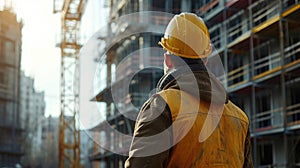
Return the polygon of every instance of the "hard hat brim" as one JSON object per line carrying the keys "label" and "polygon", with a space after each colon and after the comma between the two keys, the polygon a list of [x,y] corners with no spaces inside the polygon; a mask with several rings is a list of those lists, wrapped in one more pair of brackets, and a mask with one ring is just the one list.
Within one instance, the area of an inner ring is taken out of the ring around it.
{"label": "hard hat brim", "polygon": [[205,50],[206,51],[202,54],[204,55],[188,55],[181,53],[180,54],[180,50],[179,48],[175,48],[167,44],[167,39],[163,37],[162,36],[161,41],[158,42],[158,45],[162,46],[163,48],[164,49],[177,56],[178,56],[191,59],[195,59],[204,58],[208,57],[208,56],[211,52],[212,47],[210,43],[209,47]]}

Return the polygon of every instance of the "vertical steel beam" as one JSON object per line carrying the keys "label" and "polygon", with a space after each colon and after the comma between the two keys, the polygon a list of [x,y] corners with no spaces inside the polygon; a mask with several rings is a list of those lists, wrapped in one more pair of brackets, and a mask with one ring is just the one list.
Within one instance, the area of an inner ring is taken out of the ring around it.
{"label": "vertical steel beam", "polygon": [[[79,74],[75,71],[78,70],[78,62],[80,46],[79,37],[80,37],[79,30],[80,23],[83,10],[86,0],[54,0],[54,13],[61,12],[62,16],[61,27],[61,39],[60,43],[61,53],[61,67],[60,96],[61,104],[60,108],[61,112],[60,114],[59,131],[59,168],[68,167],[76,168],[80,166],[80,131],[78,119],[79,119],[78,112],[79,99],[78,95],[79,87]],[[61,4],[61,9],[57,9],[55,3]]]}
{"label": "vertical steel beam", "polygon": [[281,88],[281,92],[282,98],[281,96],[282,107],[283,125],[284,132],[283,133],[283,140],[284,154],[284,158],[285,164],[286,165],[283,165],[288,167],[289,160],[288,162],[288,140],[286,126],[287,126],[286,109],[286,97],[285,78],[285,70],[284,66],[285,62],[284,55],[284,38],[283,19],[282,15],[283,11],[283,7],[282,0],[280,0],[279,3],[279,10],[280,14],[279,21],[279,29],[280,47],[280,53],[281,71],[280,78]]}

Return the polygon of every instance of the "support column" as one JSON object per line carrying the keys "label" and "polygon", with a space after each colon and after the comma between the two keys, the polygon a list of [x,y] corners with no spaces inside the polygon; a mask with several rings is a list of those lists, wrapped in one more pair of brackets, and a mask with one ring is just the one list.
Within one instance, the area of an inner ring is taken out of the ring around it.
{"label": "support column", "polygon": [[191,0],[182,0],[181,3],[181,11],[184,12],[191,12],[191,8],[192,4],[191,6]]}
{"label": "support column", "polygon": [[168,12],[172,12],[173,5],[173,1],[171,0],[166,0],[166,11]]}
{"label": "support column", "polygon": [[[224,21],[222,24],[221,30],[224,30],[220,32],[223,33],[220,38],[221,40],[220,41],[220,46],[221,50],[223,47],[221,46],[225,46],[224,53],[224,68],[225,74],[228,74],[229,73],[228,70],[228,49],[227,44],[228,46],[228,42],[227,37],[228,39],[227,32],[227,21],[226,10],[223,10],[222,16]],[[224,82],[225,80],[224,85],[225,89],[229,88],[228,87],[228,82],[227,80],[228,76],[226,75],[224,77]],[[223,41],[221,38],[224,37]],[[221,43],[224,42],[224,45]]]}
{"label": "support column", "polygon": [[286,108],[286,98],[285,79],[285,73],[284,64],[285,66],[284,59],[284,37],[283,20],[282,16],[283,6],[282,1],[279,1],[280,14],[279,23],[280,49],[280,53],[281,71],[280,81],[281,85],[281,92],[282,98],[281,96],[282,106],[283,125],[283,130],[284,130],[283,134],[283,138],[284,156],[284,165],[287,166],[288,166],[289,161],[288,160],[288,142],[287,131],[286,127],[287,127]]}
{"label": "support column", "polygon": [[[252,109],[250,115],[250,119],[256,114],[256,107],[255,96],[256,98],[255,91],[255,81],[253,80],[254,72],[254,46],[253,42],[254,38],[254,35],[252,31],[253,27],[252,9],[250,6],[249,11],[249,26],[251,31],[250,38],[250,65],[251,71],[249,76],[252,84],[251,89],[251,97]],[[250,129],[252,131],[254,136],[252,137],[253,139],[252,150],[253,148],[253,163],[254,167],[258,167],[257,154],[257,138],[254,131],[255,127],[252,123],[256,121],[250,120]],[[252,4],[252,0],[248,0],[248,4],[250,5]]]}

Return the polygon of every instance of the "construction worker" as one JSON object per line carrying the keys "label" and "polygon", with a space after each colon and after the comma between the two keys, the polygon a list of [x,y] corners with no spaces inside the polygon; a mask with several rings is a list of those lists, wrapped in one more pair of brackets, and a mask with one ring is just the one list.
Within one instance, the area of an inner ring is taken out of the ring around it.
{"label": "construction worker", "polygon": [[230,168],[249,167],[253,167],[250,149],[249,120],[245,113],[230,101],[227,97],[224,87],[206,67],[207,58],[212,52],[212,48],[208,30],[203,20],[192,13],[182,13],[173,17],[170,21],[166,29],[165,34],[159,43],[165,51],[164,58],[164,62],[165,74],[160,80],[157,87],[157,93],[151,96],[141,109],[137,118],[128,158],[125,163],[126,168],[131,167],[135,168],[150,167],[156,168],[163,167],[176,167],[180,168],[191,167],[225,167]]}

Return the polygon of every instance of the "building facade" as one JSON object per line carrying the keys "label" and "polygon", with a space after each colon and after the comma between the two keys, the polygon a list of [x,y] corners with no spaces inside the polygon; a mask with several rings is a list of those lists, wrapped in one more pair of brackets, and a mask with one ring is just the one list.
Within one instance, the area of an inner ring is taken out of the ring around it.
{"label": "building facade", "polygon": [[[116,22],[116,25],[109,24],[109,26],[107,37],[100,37],[106,40],[106,56],[102,63],[106,65],[107,69],[105,71],[106,75],[101,78],[106,82],[94,99],[100,102],[105,103],[107,108],[102,112],[106,114],[106,121],[111,126],[120,132],[131,135],[134,127],[134,121],[138,113],[138,110],[154,91],[158,81],[163,74],[163,50],[157,44],[164,32],[167,24],[173,15],[182,11],[192,11],[191,1],[156,1],[147,0],[143,1],[133,0],[127,1],[110,1],[109,23]],[[91,159],[95,167],[103,166],[106,167],[124,167],[125,156],[130,144],[130,139],[126,139],[118,134],[108,131],[105,124],[100,124],[91,130],[100,134],[95,133],[96,139],[102,139],[97,142],[106,147],[98,149],[99,144],[95,143],[95,147],[92,151]],[[141,11],[146,11],[138,19],[133,16],[126,17],[125,15]],[[123,19],[127,21],[126,27],[122,30]],[[129,92],[123,92],[127,89],[121,86],[128,86]],[[166,15],[160,12],[170,12]],[[117,98],[111,94],[118,94]],[[108,37],[115,37],[112,40]],[[152,13],[148,11],[157,11]],[[117,27],[115,31],[113,26]]]}
{"label": "building facade", "polygon": [[253,156],[255,167],[295,167],[299,166],[300,136],[299,114],[300,100],[295,94],[299,92],[299,77],[300,35],[299,23],[300,15],[300,6],[299,1],[289,0],[281,0],[277,1],[267,0],[255,0],[225,1],[211,0],[203,4],[199,11],[199,15],[203,17],[208,24],[210,30],[212,43],[216,48],[223,62],[226,73],[224,83],[230,95],[231,100],[238,104],[249,116],[251,123],[251,133],[253,148]]}
{"label": "building facade", "polygon": [[[111,23],[124,15],[141,11],[161,11],[176,14],[182,12],[192,12],[203,18],[208,25],[211,37],[211,41],[222,61],[224,66],[225,75],[220,77],[229,94],[231,100],[243,109],[247,114],[251,122],[252,152],[255,167],[294,167],[299,166],[300,146],[300,100],[297,95],[300,91],[299,83],[300,61],[300,5],[298,0],[280,0],[276,1],[270,0],[202,0],[198,1],[176,0],[157,1],[153,0],[110,0],[110,15],[109,22]],[[107,108],[103,111],[106,115],[108,123],[114,128],[128,134],[132,134],[134,122],[127,119],[119,113],[120,109],[111,98],[111,91],[114,86],[118,87],[123,85],[124,78],[145,62],[140,62],[141,55],[132,56],[131,63],[119,65],[120,75],[115,69],[124,57],[147,46],[156,46],[162,34],[148,33],[142,33],[130,36],[108,46],[106,56],[102,63],[107,65],[104,88],[100,89],[94,100],[105,103]],[[90,158],[93,162],[106,167],[122,167],[126,157],[96,148]],[[125,101],[134,103],[135,100],[147,100],[147,89],[138,89],[141,85],[149,88],[156,87],[151,83],[146,84],[131,82],[132,89],[129,95],[123,95]],[[104,132],[104,138],[100,141],[114,149],[124,147],[124,143],[131,143],[120,140],[113,134]],[[156,21],[143,26],[153,27],[167,24],[168,20],[163,17],[156,17]],[[155,81],[159,75],[145,77],[141,70],[140,76],[144,81],[136,81],[143,82],[149,80]],[[136,110],[132,110],[124,102],[121,106],[134,115],[138,114]],[[99,133],[105,130],[104,126],[100,124],[92,130]],[[133,30],[139,24],[131,25],[129,20],[126,28]],[[162,61],[162,53],[151,54],[157,56],[157,62]],[[111,34],[107,37],[118,37],[119,34]],[[120,33],[126,34],[126,30]],[[133,96],[140,94],[138,98]],[[142,104],[138,103],[137,108]]]}
{"label": "building facade", "polygon": [[21,145],[22,135],[23,130],[21,129],[19,105],[19,99],[20,71],[21,49],[21,37],[22,23],[17,20],[16,14],[12,11],[11,6],[5,7],[7,6],[4,5],[0,7],[0,117],[1,115],[0,122],[0,167],[9,166],[14,166],[20,164],[21,158],[23,154],[23,150]]}
{"label": "building facade", "polygon": [[43,152],[41,162],[42,160],[42,167],[49,168],[58,167],[58,153],[59,147],[58,149],[59,139],[58,137],[59,133],[59,129],[58,124],[59,126],[59,119],[58,117],[54,117],[50,115],[51,116],[45,117],[43,118],[42,131],[42,136],[43,144],[41,148],[42,151],[46,151],[48,152]]}
{"label": "building facade", "polygon": [[81,130],[80,133],[80,157],[81,161],[80,163],[82,167],[88,168],[92,167],[92,164],[89,159],[89,155],[90,155],[89,151],[92,147],[93,143],[92,138],[91,138],[89,133],[85,130]]}
{"label": "building facade", "polygon": [[45,107],[46,105],[45,100],[45,96],[43,91],[40,92],[35,89],[34,83],[34,79],[25,75],[23,71],[21,72],[20,93],[20,112],[21,126],[24,131],[24,148],[25,154],[21,162],[25,165],[37,166],[40,164],[42,164],[41,159],[43,151],[42,152],[43,140],[43,135],[42,129],[45,116]]}

